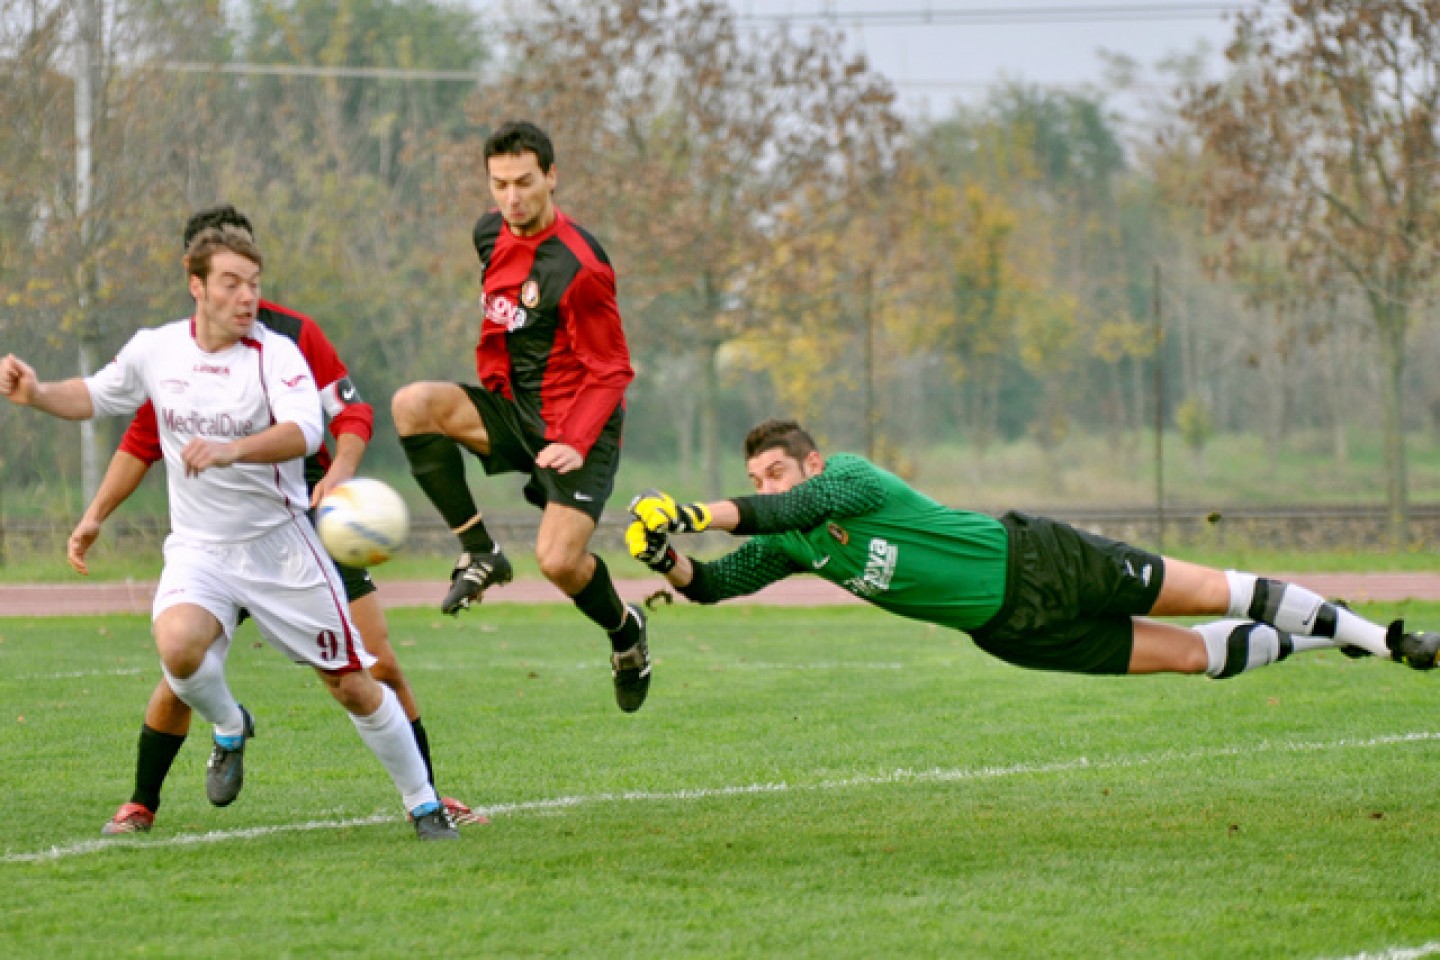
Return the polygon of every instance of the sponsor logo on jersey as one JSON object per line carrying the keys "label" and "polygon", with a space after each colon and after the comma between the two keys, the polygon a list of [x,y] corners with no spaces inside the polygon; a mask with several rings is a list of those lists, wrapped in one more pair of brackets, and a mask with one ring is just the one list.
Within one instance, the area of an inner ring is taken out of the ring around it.
{"label": "sponsor logo on jersey", "polygon": [[540,288],[538,282],[532,278],[526,280],[522,285],[520,289],[520,300],[522,305],[528,308],[533,308],[538,305],[540,298]]}
{"label": "sponsor logo on jersey", "polygon": [[528,312],[504,296],[487,296],[482,298],[485,320],[503,327],[510,333],[525,326],[528,320]]}
{"label": "sponsor logo on jersey", "polygon": [[168,379],[160,381],[160,387],[168,393],[177,394],[183,393],[188,387],[188,381],[180,379]]}
{"label": "sponsor logo on jersey", "polygon": [[222,366],[200,363],[193,366],[193,372],[198,373],[227,377],[231,374],[229,366]]}
{"label": "sponsor logo on jersey", "polygon": [[194,410],[182,412],[167,407],[163,412],[164,423],[167,429],[176,434],[208,438],[232,438],[248,436],[256,431],[251,420],[241,420],[228,413],[206,414]]}
{"label": "sponsor logo on jersey", "polygon": [[843,545],[847,545],[849,541],[849,533],[835,522],[827,522],[827,530],[834,539]]}
{"label": "sponsor logo on jersey", "polygon": [[889,589],[898,559],[898,547],[881,538],[873,538],[870,543],[865,569],[861,576],[846,581],[843,585],[847,590],[860,597],[870,597],[884,592]]}

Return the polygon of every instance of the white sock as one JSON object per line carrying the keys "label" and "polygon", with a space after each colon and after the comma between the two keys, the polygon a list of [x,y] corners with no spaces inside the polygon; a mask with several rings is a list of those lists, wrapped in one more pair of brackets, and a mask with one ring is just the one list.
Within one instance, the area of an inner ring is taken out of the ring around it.
{"label": "white sock", "polygon": [[198,669],[188,678],[178,678],[165,669],[165,678],[177,696],[214,726],[216,735],[237,736],[244,734],[244,717],[239,705],[228,688],[222,659],[212,649],[206,653]]}
{"label": "white sock", "polygon": [[1289,636],[1266,624],[1242,620],[1223,620],[1194,626],[1204,641],[1208,658],[1206,674],[1212,678],[1223,679],[1282,660],[1292,652],[1292,642]]}
{"label": "white sock", "polygon": [[1328,601],[1302,586],[1231,570],[1225,573],[1230,589],[1229,615],[1266,623],[1294,636],[1330,639],[1333,646],[1357,645],[1378,656],[1389,656],[1385,641],[1386,629]]}
{"label": "white sock", "polygon": [[439,800],[429,780],[425,765],[415,740],[413,731],[393,691],[380,683],[383,698],[380,707],[368,717],[351,714],[351,718],[363,741],[380,761],[401,794],[406,811],[413,811],[416,807]]}

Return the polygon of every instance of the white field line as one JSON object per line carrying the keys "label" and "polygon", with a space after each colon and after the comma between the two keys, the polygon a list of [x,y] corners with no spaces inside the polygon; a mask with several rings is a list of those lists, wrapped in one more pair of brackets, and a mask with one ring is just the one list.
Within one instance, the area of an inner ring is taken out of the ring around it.
{"label": "white field line", "polygon": [[147,671],[141,668],[116,668],[108,670],[94,670],[59,672],[55,673],[18,675],[6,678],[13,681],[37,681],[71,679],[94,677],[125,676],[137,675],[146,672],[159,672],[157,671]]}
{"label": "white field line", "polygon": [[[900,671],[907,668],[907,664],[896,662],[826,661],[799,663],[752,661],[727,661],[710,664],[696,664],[697,669],[723,671],[841,671],[846,670],[869,671]],[[609,671],[607,661],[598,660],[566,663],[520,660],[491,661],[483,664],[466,663],[467,668],[480,666],[489,669],[541,670],[552,669],[571,669],[584,672]],[[153,668],[118,668],[107,670],[74,671],[21,675],[5,678],[12,681],[52,681],[98,677],[121,677],[152,673],[158,678],[160,672],[158,661]],[[454,663],[406,664],[406,671],[412,673],[435,672],[454,672]],[[292,665],[281,661],[274,665],[288,667]],[[656,663],[664,663],[663,658],[656,658]],[[936,665],[927,665],[925,669],[933,669]]]}
{"label": "white field line", "polygon": [[[1369,748],[1440,741],[1440,730],[1325,741],[1277,742],[1263,741],[1250,745],[1171,751],[1095,760],[1083,757],[1049,763],[920,770],[899,769],[886,773],[804,783],[773,782],[668,791],[630,791],[568,796],[475,807],[476,812],[496,816],[552,813],[594,804],[641,801],[685,801],[906,784],[968,782],[1014,777],[1129,768],[1276,752],[1310,752],[1354,748]],[[0,863],[51,861],[123,847],[165,847],[224,842],[277,834],[383,824],[403,819],[398,815],[375,814],[368,817],[283,824],[197,834],[184,834],[164,839],[118,838],[106,840],[88,840],[31,852],[5,852]],[[1409,955],[1399,954],[1386,960],[1401,960]]]}
{"label": "white field line", "polygon": [[1396,947],[1384,949],[1380,951],[1368,951],[1335,960],[1418,960],[1422,958],[1440,954],[1440,943],[1432,941],[1416,947]]}

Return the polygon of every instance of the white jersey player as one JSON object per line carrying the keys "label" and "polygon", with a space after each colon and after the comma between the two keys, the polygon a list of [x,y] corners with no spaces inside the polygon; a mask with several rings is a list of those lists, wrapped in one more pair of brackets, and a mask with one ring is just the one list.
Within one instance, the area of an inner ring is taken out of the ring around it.
{"label": "white jersey player", "polygon": [[302,471],[303,457],[319,446],[323,425],[320,402],[309,367],[294,343],[255,322],[262,257],[248,234],[232,228],[203,230],[186,252],[190,290],[196,304],[195,317],[137,333],[110,364],[90,378],[41,383],[29,366],[11,354],[0,360],[0,395],[65,419],[133,413],[147,398],[155,404],[168,479],[172,530],[165,544],[165,564],[152,611],[154,633],[167,680],[177,695],[215,726],[215,744],[207,774],[207,795],[219,807],[234,801],[243,783],[243,754],[254,720],[230,693],[224,672],[224,657],[241,608],[248,610],[267,641],[297,662],[313,666],[393,780],[422,840],[459,837],[439,802],[403,711],[392,690],[372,679],[366,668],[374,662],[350,619],[341,582],[304,515],[308,502]]}

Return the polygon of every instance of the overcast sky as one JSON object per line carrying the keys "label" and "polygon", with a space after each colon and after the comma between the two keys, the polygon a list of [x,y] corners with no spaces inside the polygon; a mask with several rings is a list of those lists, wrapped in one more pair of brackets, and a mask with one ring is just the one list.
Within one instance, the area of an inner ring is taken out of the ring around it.
{"label": "overcast sky", "polygon": [[[1240,3],[1208,0],[728,0],[744,26],[770,30],[783,18],[799,25],[829,22],[842,26],[856,49],[866,54],[873,68],[892,79],[907,113],[943,116],[956,98],[974,100],[999,78],[1066,87],[1102,81],[1104,66],[1100,49],[1129,55],[1148,69],[1168,54],[1192,52],[1202,40],[1210,47],[1208,75],[1218,79],[1222,70],[1222,51],[1232,29],[1223,12],[1253,5],[1261,0]],[[479,8],[500,8],[505,0],[471,0]]]}

